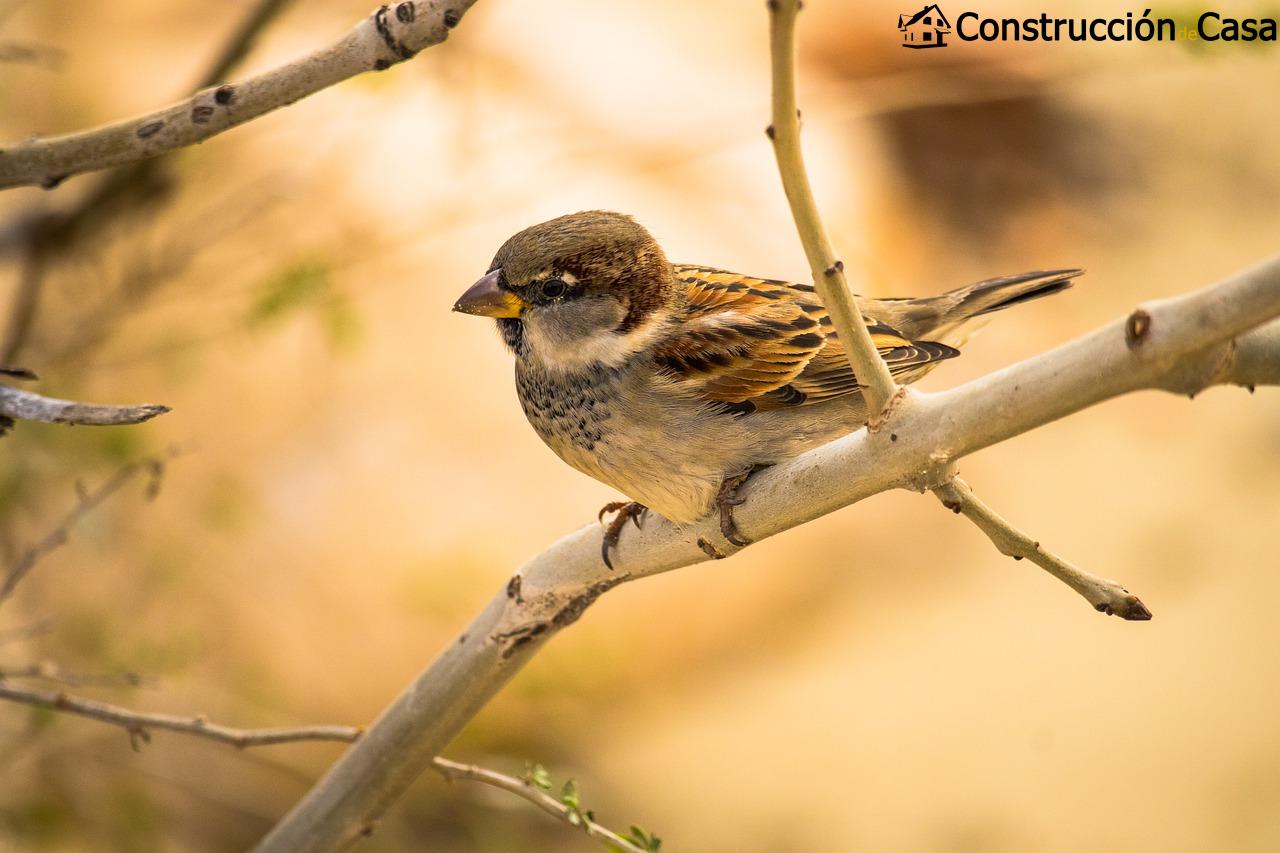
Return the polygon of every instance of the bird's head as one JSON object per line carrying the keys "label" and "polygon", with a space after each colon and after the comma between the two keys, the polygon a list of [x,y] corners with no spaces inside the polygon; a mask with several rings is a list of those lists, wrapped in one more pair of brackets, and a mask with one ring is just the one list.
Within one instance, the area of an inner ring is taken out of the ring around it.
{"label": "bird's head", "polygon": [[505,340],[519,355],[536,358],[546,366],[566,370],[597,365],[616,366],[644,347],[670,317],[679,291],[662,248],[646,230],[626,215],[603,211],[586,211],[556,218],[528,228],[509,238],[497,253],[486,274],[460,297],[453,310],[496,319]]}

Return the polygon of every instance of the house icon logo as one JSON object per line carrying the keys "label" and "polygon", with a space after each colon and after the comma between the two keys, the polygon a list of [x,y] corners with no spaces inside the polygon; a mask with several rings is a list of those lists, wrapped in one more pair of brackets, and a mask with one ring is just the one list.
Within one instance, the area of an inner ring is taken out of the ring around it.
{"label": "house icon logo", "polygon": [[946,47],[945,36],[951,33],[951,25],[937,4],[929,4],[913,15],[899,14],[898,28],[902,33],[903,41],[902,46],[906,48],[917,49]]}

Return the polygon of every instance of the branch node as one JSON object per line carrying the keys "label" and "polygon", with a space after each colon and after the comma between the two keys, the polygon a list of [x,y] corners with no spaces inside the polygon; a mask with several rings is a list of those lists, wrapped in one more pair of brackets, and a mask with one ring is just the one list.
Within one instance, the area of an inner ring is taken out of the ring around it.
{"label": "branch node", "polygon": [[164,126],[165,122],[162,120],[154,120],[141,125],[136,129],[136,134],[139,139],[147,139],[157,134]]}
{"label": "branch node", "polygon": [[1148,311],[1141,307],[1136,309],[1130,314],[1125,323],[1125,335],[1126,345],[1132,350],[1136,350],[1149,338],[1152,324],[1152,318]]}

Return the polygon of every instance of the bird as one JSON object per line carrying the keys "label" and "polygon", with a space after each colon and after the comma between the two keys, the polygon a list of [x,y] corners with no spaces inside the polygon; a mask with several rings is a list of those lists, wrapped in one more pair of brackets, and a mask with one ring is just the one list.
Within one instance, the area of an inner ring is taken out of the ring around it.
{"label": "bird", "polygon": [[[529,423],[544,442],[568,465],[622,492],[630,501],[610,502],[600,513],[614,512],[601,539],[604,565],[613,569],[612,553],[628,520],[638,526],[650,510],[677,524],[691,524],[719,511],[721,532],[732,545],[750,544],[733,520],[733,508],[744,501],[736,492],[750,475],[863,427],[869,419],[859,385],[826,310],[811,284],[754,277],[703,265],[670,263],[658,241],[629,215],[595,209],[558,217],[517,232],[500,247],[486,273],[455,302],[453,311],[495,319],[501,337],[514,356],[516,393]],[[975,318],[1067,289],[1082,270],[1060,269],[994,278],[925,298],[855,298],[878,351],[898,383],[911,383],[959,352],[966,324]],[[722,555],[704,539],[700,544],[712,557]]]}

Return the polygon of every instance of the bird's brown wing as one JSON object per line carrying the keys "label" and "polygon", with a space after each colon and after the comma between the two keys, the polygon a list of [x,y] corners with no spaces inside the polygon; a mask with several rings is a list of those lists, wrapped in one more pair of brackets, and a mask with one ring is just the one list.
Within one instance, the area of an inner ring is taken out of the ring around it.
{"label": "bird's brown wing", "polygon": [[[702,266],[679,265],[674,267],[675,277],[687,287],[687,313],[678,331],[655,349],[657,364],[679,385],[731,412],[742,413],[804,405],[855,392],[859,387],[827,313],[810,285],[755,278]],[[935,362],[958,355],[958,351],[941,343],[907,340],[891,327],[870,317],[864,318],[882,357],[900,381],[911,382]]]}

